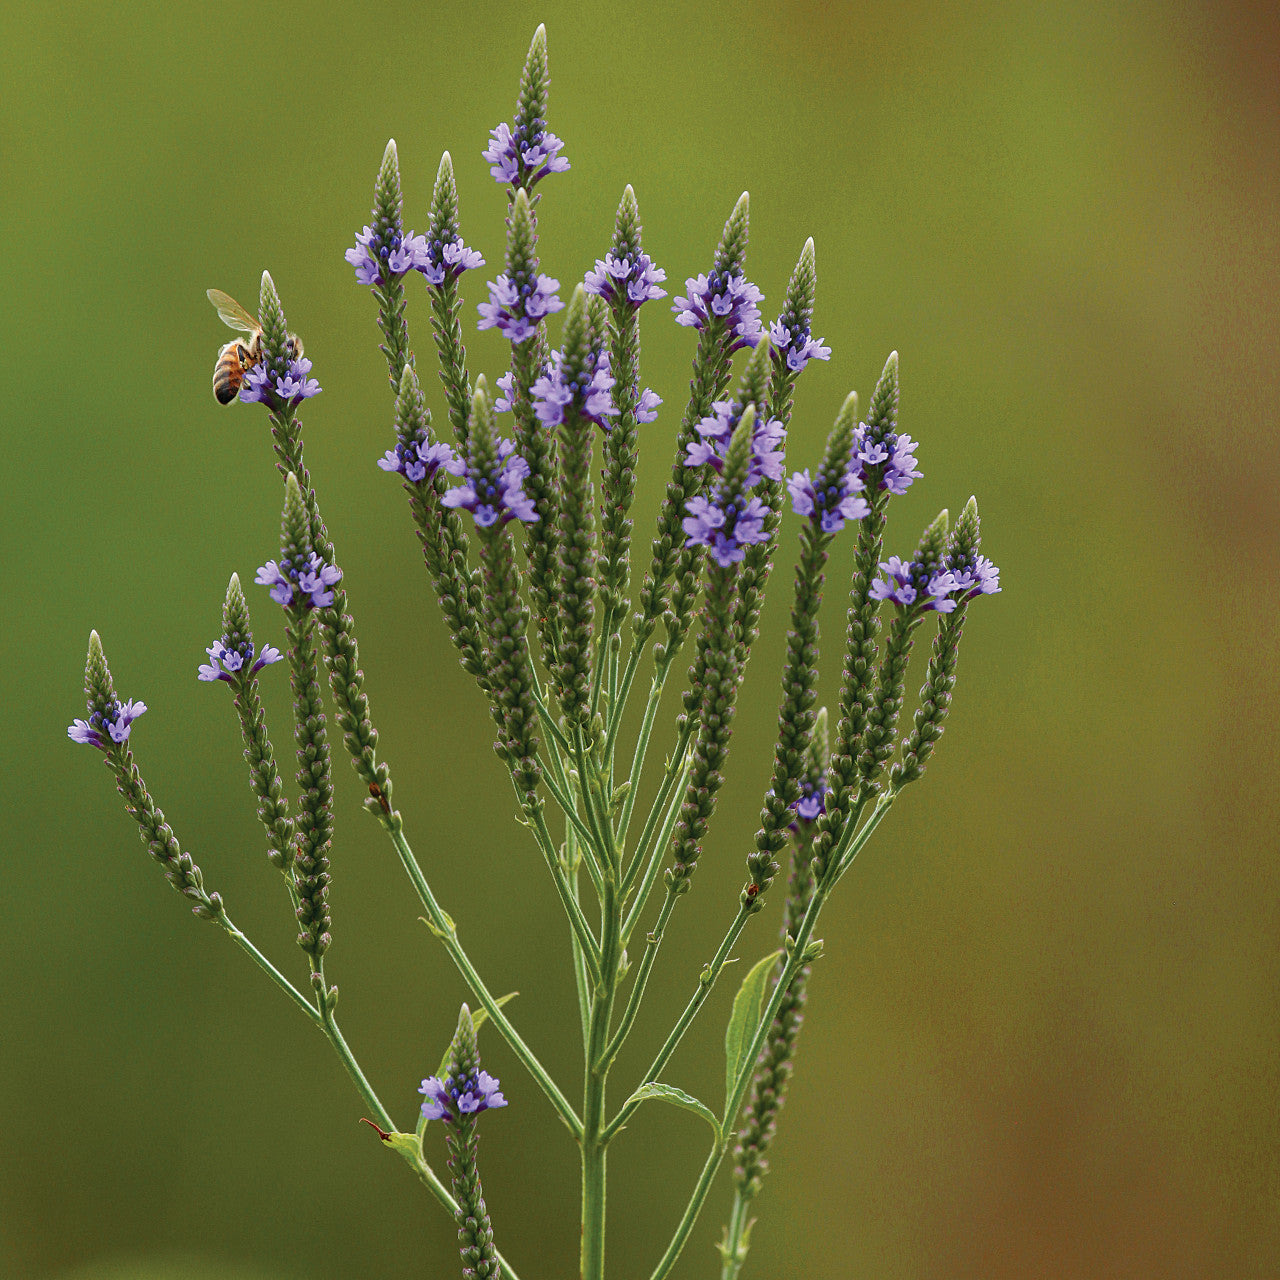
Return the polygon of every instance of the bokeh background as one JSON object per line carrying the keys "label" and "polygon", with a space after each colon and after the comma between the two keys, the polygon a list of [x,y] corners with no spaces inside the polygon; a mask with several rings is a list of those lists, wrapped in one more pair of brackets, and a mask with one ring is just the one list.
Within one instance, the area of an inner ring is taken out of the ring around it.
{"label": "bokeh background", "polygon": [[[275,553],[280,492],[260,411],[215,405],[207,386],[223,331],[203,295],[214,284],[250,302],[267,265],[326,390],[307,410],[308,457],[346,568],[374,710],[412,840],[493,988],[522,992],[512,1011],[539,1054],[577,1090],[579,1054],[562,919],[490,749],[491,725],[436,616],[398,486],[372,464],[389,442],[389,402],[370,299],[341,258],[366,213],[385,139],[398,138],[409,222],[423,225],[440,150],[455,155],[467,239],[500,262],[502,199],[478,153],[513,104],[520,63],[537,20],[551,33],[552,119],[574,168],[543,186],[544,268],[571,282],[603,251],[623,184],[636,186],[650,251],[676,284],[703,268],[740,190],[752,190],[751,272],[774,311],[805,236],[818,243],[817,329],[836,353],[802,379],[789,449],[795,466],[810,464],[849,387],[867,396],[889,350],[902,352],[902,426],[918,439],[924,479],[892,507],[890,544],[904,552],[932,514],[977,492],[1005,593],[974,606],[950,728],[933,765],[847,879],[822,928],[827,942],[746,1274],[827,1277],[1259,1277],[1280,1275],[1276,653],[1280,30],[1273,5],[1251,3],[680,5],[189,5],[83,2],[0,9],[0,228],[6,248],[0,333],[0,541],[6,566],[4,831],[0,849],[0,1274],[15,1277],[279,1280],[456,1274],[452,1224],[357,1120],[361,1104],[323,1043],[218,933],[193,921],[145,855],[94,753],[68,744],[89,627],[101,630],[121,693],[150,704],[133,741],[155,795],[242,927],[299,976],[286,905],[263,856],[228,697],[193,680],[227,583]],[[403,1125],[465,995],[340,761],[332,963],[347,1037]],[[766,773],[788,601],[780,571],[746,687],[718,826],[664,950],[614,1097],[636,1080],[730,917]],[[571,1142],[495,1035],[484,1048],[513,1105],[484,1126],[484,1178],[500,1241],[528,1280],[577,1274],[577,1168]],[[611,1274],[648,1275],[703,1160],[705,1127],[685,1113],[650,1106],[613,1148]],[[660,304],[645,312],[646,376],[668,403],[648,438],[636,517],[646,550],[694,343]],[[715,1098],[732,981],[724,983],[667,1078]],[[710,1277],[730,1193],[722,1179],[676,1273]],[[822,695],[834,699],[849,545],[833,557]],[[485,333],[469,341],[474,369],[500,372],[505,344]],[[422,356],[430,352],[424,291],[412,290],[410,318]],[[278,740],[286,739],[284,678],[265,681]],[[258,632],[279,642],[280,616],[259,592]],[[747,959],[772,945],[772,915],[743,944]]]}

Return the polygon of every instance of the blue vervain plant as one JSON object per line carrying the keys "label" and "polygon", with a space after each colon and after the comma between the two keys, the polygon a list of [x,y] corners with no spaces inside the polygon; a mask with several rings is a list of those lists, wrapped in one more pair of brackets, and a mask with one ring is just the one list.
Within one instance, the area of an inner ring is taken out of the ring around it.
{"label": "blue vervain plant", "polygon": [[[494,388],[470,369],[463,334],[462,278],[486,263],[463,239],[451,156],[441,158],[425,234],[404,230],[397,148],[389,142],[376,178],[372,218],[345,256],[374,297],[390,383],[393,444],[377,465],[401,477],[428,574],[460,661],[488,703],[519,811],[567,914],[585,1062],[579,1103],[549,1074],[474,966],[408,841],[372,720],[341,568],[304,461],[300,406],[321,391],[266,272],[261,279],[257,336],[240,347],[239,400],[264,405],[284,494],[281,552],[255,576],[284,613],[285,653],[254,641],[245,594],[233,573],[224,602],[222,631],[197,676],[231,686],[270,864],[281,874],[297,920],[307,982],[297,986],[237,928],[152,799],[130,750],[131,727],[146,705],[117,699],[98,634],[91,633],[85,679],[88,714],[68,729],[72,740],[99,748],[148,849],[197,916],[222,930],[328,1038],[369,1110],[368,1122],[457,1221],[464,1277],[519,1277],[497,1248],[478,1166],[479,1114],[507,1105],[496,1080],[481,1068],[476,1031],[487,1020],[517,1055],[581,1149],[581,1276],[605,1275],[607,1151],[642,1102],[666,1101],[700,1116],[712,1129],[709,1153],[652,1279],[670,1273],[733,1146],[733,1198],[721,1246],[723,1280],[739,1275],[793,1063],[822,909],[907,785],[920,778],[945,726],[966,610],[974,597],[999,591],[998,570],[980,553],[977,505],[971,498],[953,528],[944,510],[928,527],[911,559],[881,558],[889,502],[919,478],[913,440],[898,430],[899,358],[891,353],[861,421],[854,393],[841,405],[821,459],[786,480],[783,456],[799,378],[831,350],[811,334],[817,279],[813,241],[805,242],[778,316],[766,330],[745,268],[750,214],[745,192],[729,216],[712,262],[673,303],[676,321],[696,332],[688,401],[676,429],[673,468],[633,604],[632,510],[639,439],[658,418],[659,397],[641,384],[640,310],[665,295],[666,273],[644,252],[638,200],[625,188],[607,250],[566,297],[538,260],[541,181],[570,167],[549,129],[546,35],[539,27],[524,66],[514,120],[496,127],[484,156],[506,196],[507,260],[479,306],[479,324],[508,338],[512,360]],[[334,826],[329,714],[367,794],[363,804],[389,837],[429,925],[459,970],[478,1009],[463,1004],[455,1037],[424,1093],[417,1125],[399,1128],[340,1033],[325,958],[333,930],[327,897]],[[725,773],[735,708],[788,504],[799,520],[797,561],[770,785],[729,928],[647,1071],[611,1113],[605,1093],[613,1065],[636,1020],[669,921],[694,879]],[[779,945],[750,968],[734,1000],[726,1035],[725,1100],[714,1106],[667,1082],[669,1063],[780,872],[788,864]],[[839,709],[832,725],[816,702],[819,612],[830,545],[840,536],[856,538]],[[433,428],[410,342],[406,285],[424,281],[448,415],[447,440]],[[298,792],[290,803],[259,695],[259,673],[283,660],[291,671]],[[636,811],[667,678],[687,647],[690,677],[651,807]],[[900,728],[911,647],[930,620],[937,621],[925,681],[911,727]],[[620,728],[645,659],[653,664],[635,741],[625,745]],[[426,1124],[440,1123],[449,1150],[449,1185],[427,1159]],[[739,349],[750,351],[735,388],[731,364]],[[560,311],[559,348],[552,348],[547,319]],[[644,920],[639,960],[625,958]]]}

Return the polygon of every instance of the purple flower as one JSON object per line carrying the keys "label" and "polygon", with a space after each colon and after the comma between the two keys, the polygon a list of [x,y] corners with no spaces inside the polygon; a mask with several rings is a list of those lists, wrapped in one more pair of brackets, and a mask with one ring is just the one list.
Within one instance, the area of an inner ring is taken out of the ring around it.
{"label": "purple flower", "polygon": [[[235,683],[236,679],[254,675],[265,666],[280,661],[283,655],[271,645],[263,646],[258,658],[254,659],[254,647],[251,641],[245,643],[242,649],[230,646],[225,636],[205,650],[212,662],[198,666],[198,680],[205,681],[221,680],[230,683]],[[241,674],[246,663],[250,663],[248,672],[242,677]]]}
{"label": "purple flower", "polygon": [[788,369],[796,373],[801,372],[811,359],[829,360],[832,350],[823,344],[823,339],[814,340],[811,336],[809,326],[797,322],[795,317],[783,315],[770,325],[771,355],[775,360],[784,361]]}
{"label": "purple flower", "polygon": [[988,557],[980,555],[972,555],[957,564],[959,557],[953,556],[948,558],[952,580],[952,595],[957,602],[969,600],[980,594],[992,594],[1000,592],[999,570]]}
{"label": "purple flower", "polygon": [[305,564],[294,565],[285,557],[278,563],[273,560],[258,569],[255,583],[270,587],[270,597],[286,609],[294,606],[296,596],[298,607],[305,609],[327,607],[333,604],[334,594],[330,588],[342,578],[342,571],[338,567],[327,564],[313,551]]}
{"label": "purple flower", "polygon": [[957,601],[949,596],[954,588],[954,576],[949,570],[939,568],[936,561],[926,564],[919,561],[905,562],[894,556],[879,565],[885,576],[874,580],[869,591],[870,598],[878,600],[890,600],[901,607],[922,612],[931,610],[949,614],[955,609]]}
{"label": "purple flower", "polygon": [[866,487],[855,458],[838,483],[820,490],[815,485],[808,470],[794,474],[788,484],[793,510],[797,515],[810,517],[826,534],[841,530],[847,520],[859,520],[869,514],[870,506],[860,492]]}
{"label": "purple flower", "polygon": [[417,441],[409,443],[400,442],[377,461],[377,466],[386,471],[398,473],[413,483],[421,483],[442,469],[456,476],[465,474],[465,463],[450,446],[442,442]]}
{"label": "purple flower", "polygon": [[[702,419],[696,427],[700,438],[688,444],[685,465],[691,467],[709,465],[718,473],[722,472],[731,437],[741,417],[743,406],[731,401],[715,401],[713,405],[714,415]],[[783,475],[785,428],[779,420],[757,416],[746,482],[748,488],[754,487],[763,478],[781,480]]]}
{"label": "purple flower", "polygon": [[504,122],[491,131],[491,143],[482,156],[491,164],[491,174],[499,184],[508,184],[528,190],[549,173],[567,171],[570,167],[569,161],[558,154],[564,146],[559,137],[544,130],[543,121],[534,119],[529,128],[519,124],[514,131]]}
{"label": "purple flower", "polygon": [[650,388],[645,388],[638,401],[635,416],[638,423],[650,423],[656,420],[658,416],[657,409],[662,402],[662,398]]}
{"label": "purple flower", "polygon": [[710,497],[696,496],[686,503],[687,516],[682,523],[687,536],[686,546],[702,545],[708,547],[717,563],[724,568],[745,558],[745,545],[765,542],[768,536],[763,527],[768,509],[759,497],[752,497],[739,509],[732,503],[722,507],[717,493]]}
{"label": "purple flower", "polygon": [[[574,383],[566,380],[563,352],[553,350],[544,372],[532,385],[531,394],[537,416],[546,428],[554,429],[563,423],[566,411],[571,405],[583,417],[608,430],[611,425],[608,419],[618,414],[610,393],[615,383],[610,371],[610,360],[608,351],[588,352],[589,367],[585,368]],[[503,390],[509,392],[510,381]],[[505,398],[509,407],[509,393]]]}
{"label": "purple flower", "polygon": [[710,276],[702,275],[686,280],[687,296],[675,300],[673,308],[679,324],[703,330],[713,318],[722,320],[734,338],[730,352],[745,346],[755,348],[763,334],[758,304],[763,298],[761,291],[741,275],[720,275],[713,271]]}
{"label": "purple flower", "polygon": [[863,473],[869,467],[880,468],[878,487],[896,495],[904,494],[914,480],[923,474],[916,469],[917,461],[914,455],[917,444],[909,436],[890,432],[878,440],[868,437],[868,429],[865,423],[859,425],[854,435],[854,455],[863,465]]}
{"label": "purple flower", "polygon": [[826,812],[825,800],[828,793],[825,777],[816,782],[811,778],[807,777],[800,781],[801,795],[792,807],[796,810],[798,818],[807,822],[815,821],[821,814]]}
{"label": "purple flower", "polygon": [[456,279],[462,272],[485,265],[485,260],[478,251],[465,246],[463,239],[459,236],[447,243],[440,239],[428,240],[424,237],[419,237],[424,244],[413,265],[423,274],[430,285],[441,286],[447,277]]}
{"label": "purple flower", "polygon": [[427,1097],[421,1108],[421,1115],[428,1120],[442,1120],[452,1123],[462,1116],[507,1106],[507,1101],[500,1091],[499,1081],[481,1069],[477,1075],[463,1078],[451,1077],[444,1079],[434,1076],[423,1080],[419,1092]]}
{"label": "purple flower", "polygon": [[564,303],[557,297],[558,280],[539,273],[532,282],[526,279],[513,279],[505,273],[498,276],[496,281],[488,283],[490,302],[477,304],[481,317],[477,327],[481,329],[497,327],[514,343],[521,343],[534,333],[537,325],[546,315],[563,309]]}
{"label": "purple flower", "polygon": [[586,292],[602,297],[611,304],[623,299],[634,310],[646,301],[667,297],[666,291],[657,286],[667,278],[665,270],[654,265],[647,254],[640,250],[634,257],[618,258],[610,251],[603,260],[597,260],[595,267],[586,274],[584,286]]}
{"label": "purple flower", "polygon": [[87,720],[76,718],[67,730],[69,738],[78,743],[95,746],[105,751],[110,749],[111,744],[120,745],[129,739],[132,722],[148,709],[143,702],[114,700],[105,712],[93,710]]}
{"label": "purple flower", "polygon": [[478,527],[486,528],[515,519],[530,523],[540,520],[533,501],[523,490],[523,479],[529,475],[529,464],[514,451],[515,447],[511,440],[498,440],[497,474],[481,476],[468,467],[465,483],[446,491],[441,500],[444,506],[471,511]]}
{"label": "purple flower", "polygon": [[381,283],[378,261],[375,256],[379,246],[377,233],[367,224],[356,236],[357,245],[345,251],[344,258],[355,268],[357,281],[364,285],[372,285]]}
{"label": "purple flower", "polygon": [[497,386],[500,393],[493,404],[494,413],[512,411],[514,394],[514,374],[509,371],[497,378]]}
{"label": "purple flower", "polygon": [[421,263],[426,260],[427,246],[426,238],[411,231],[404,235],[395,225],[379,229],[367,225],[356,236],[357,244],[345,251],[344,258],[355,268],[357,281],[361,284],[372,286],[385,284],[389,278],[398,279],[412,269],[421,269]]}
{"label": "purple flower", "polygon": [[295,405],[305,399],[320,393],[321,388],[317,380],[308,377],[313,365],[309,358],[290,359],[283,375],[272,375],[267,361],[258,362],[246,374],[238,396],[246,403],[262,402],[273,408]]}

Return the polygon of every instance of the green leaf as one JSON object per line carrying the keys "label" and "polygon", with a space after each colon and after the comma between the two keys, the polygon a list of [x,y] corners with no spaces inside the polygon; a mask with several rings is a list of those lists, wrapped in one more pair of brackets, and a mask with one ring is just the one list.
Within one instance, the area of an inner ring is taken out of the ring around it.
{"label": "green leaf", "polygon": [[692,1112],[702,1117],[711,1125],[718,1145],[723,1144],[723,1135],[721,1123],[709,1107],[698,1099],[675,1087],[658,1082],[648,1082],[635,1091],[624,1107],[629,1107],[631,1103],[652,1099],[662,1100]]}
{"label": "green leaf", "polygon": [[758,961],[746,975],[735,998],[725,1037],[726,1065],[726,1105],[732,1095],[739,1076],[746,1064],[744,1060],[749,1052],[759,1021],[772,970],[783,951],[777,950]]}

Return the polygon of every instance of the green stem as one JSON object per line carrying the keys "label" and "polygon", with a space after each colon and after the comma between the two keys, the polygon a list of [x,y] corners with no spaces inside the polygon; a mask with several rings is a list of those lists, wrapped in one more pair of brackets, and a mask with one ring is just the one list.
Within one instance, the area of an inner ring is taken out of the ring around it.
{"label": "green stem", "polygon": [[[294,987],[229,919],[223,916],[219,923],[231,939],[283,990],[310,1021],[321,1029],[335,1051],[366,1105],[373,1113],[379,1125],[387,1131],[396,1131],[396,1126],[367,1079],[338,1028],[330,1010],[323,1013]],[[411,1165],[417,1175],[440,1205],[452,1215],[457,1212],[457,1204],[448,1189],[420,1155]],[[516,1272],[505,1259],[500,1259],[508,1280],[518,1280]]]}
{"label": "green stem", "polygon": [[[570,937],[573,954],[573,966],[584,1047],[588,1040],[590,1017],[590,979],[581,945],[577,932],[571,928]],[[568,863],[567,874],[570,891],[575,901],[580,901],[578,869],[580,855],[575,852],[575,844],[572,831],[566,833],[566,858]]]}
{"label": "green stem", "polygon": [[[751,913],[746,904],[740,903],[738,913],[710,963],[700,975],[698,987],[651,1065],[642,1078],[642,1083],[656,1081],[670,1059],[683,1036],[707,998],[745,924]],[[629,1100],[620,1110],[604,1131],[608,1141],[621,1129],[641,1103]]]}
{"label": "green stem", "polygon": [[595,653],[595,662],[592,673],[591,695],[590,704],[593,717],[599,708],[599,700],[602,692],[613,624],[613,612],[607,605],[601,619],[599,638]]}
{"label": "green stem", "polygon": [[718,1142],[712,1147],[681,1221],[666,1251],[651,1275],[651,1280],[659,1280],[668,1275],[678,1258],[696,1221],[702,1205],[705,1201],[728,1144],[724,1142]]}
{"label": "green stem", "polygon": [[612,870],[616,870],[616,850],[607,813],[601,813],[599,778],[593,762],[589,759],[582,730],[576,725],[573,730],[573,749],[579,780],[579,792],[582,798],[588,826],[592,828],[594,835],[594,845],[601,859],[601,870],[607,874]]}
{"label": "green stem", "polygon": [[310,1000],[299,991],[231,921],[224,915],[217,921],[227,934],[290,999],[317,1025],[321,1025],[321,1019],[317,1010]]}
{"label": "green stem", "polygon": [[[804,956],[823,906],[835,884],[865,844],[893,803],[895,792],[883,795],[864,827],[850,843],[848,850],[835,872],[817,889],[796,935],[786,963],[763,1010],[750,1045],[743,1057],[743,1065],[726,1103],[726,1123],[738,1113],[772,1022],[796,975],[805,964]],[[695,1224],[712,1182],[729,1144],[727,1139],[715,1144],[706,1162],[672,1241],[651,1276],[651,1280],[661,1280],[670,1272]]]}
{"label": "green stem", "polygon": [[368,1081],[341,1033],[333,1016],[332,1008],[327,1006],[322,997],[319,998],[323,1008],[320,1015],[322,1029],[344,1066],[366,1105],[373,1113],[379,1124],[393,1131],[396,1127]]}
{"label": "green stem", "polygon": [[628,943],[637,924],[641,913],[656,882],[665,853],[669,846],[674,828],[683,804],[684,789],[693,766],[693,756],[690,752],[684,767],[678,777],[676,794],[671,797],[662,825],[654,842],[636,900],[624,923],[623,939],[624,945]]}
{"label": "green stem", "polygon": [[[647,889],[652,883],[652,872],[656,871],[656,864],[651,860],[646,866],[645,855],[657,820],[677,784],[687,781],[687,773],[693,761],[687,749],[697,723],[691,716],[685,723],[678,737],[676,746],[668,760],[663,780],[658,793],[647,817],[631,863],[626,872],[623,882],[623,894],[627,894],[633,886],[641,867],[645,867],[644,884],[632,914],[633,918],[647,896]],[[667,840],[659,839],[653,846],[653,857],[660,860]],[[629,936],[631,923],[624,932]],[[683,797],[683,784],[678,792]]]}
{"label": "green stem", "polygon": [[745,1193],[744,1188],[736,1188],[730,1220],[726,1228],[725,1240],[721,1248],[724,1259],[721,1280],[736,1280],[746,1256],[745,1238],[750,1221],[748,1217],[751,1200]]}
{"label": "green stem", "polygon": [[[590,833],[578,815],[576,802],[572,801],[573,789],[567,775],[563,755],[559,750],[549,753],[548,761],[552,768],[552,775],[547,775],[544,769],[544,780],[564,815],[567,823],[578,831],[583,838],[588,872],[598,895],[602,893],[602,874],[598,860],[590,840]],[[552,717],[546,706],[536,672],[531,664],[529,668],[534,687],[534,700],[545,725],[550,729]],[[564,756],[571,753],[570,745],[556,725],[554,732],[564,744]],[[566,842],[572,833],[566,828]]]}
{"label": "green stem", "polygon": [[612,760],[623,714],[638,667],[644,644],[633,635],[633,641],[621,682],[619,695],[611,707],[606,738],[605,759]]}
{"label": "green stem", "polygon": [[623,843],[631,819],[644,762],[670,664],[666,663],[654,676],[646,704],[641,726],[637,739],[629,776],[631,785],[618,823],[618,840]]}
{"label": "green stem", "polygon": [[602,919],[602,978],[593,996],[585,1056],[582,1157],[582,1221],[581,1280],[603,1280],[605,1243],[606,1169],[607,1140],[604,1135],[604,1111],[608,1063],[603,1061],[617,985],[620,946],[621,906],[612,877],[606,876],[604,896],[601,903]]}
{"label": "green stem", "polygon": [[556,722],[552,713],[545,703],[540,687],[535,686],[533,694],[533,700],[541,721],[548,735],[554,742],[560,753],[564,756],[570,755],[572,750],[570,743]]}
{"label": "green stem", "polygon": [[615,1058],[631,1029],[637,1015],[652,968],[676,899],[680,895],[669,892],[664,901],[654,928],[647,936],[645,953],[642,959],[621,1020],[613,1035],[604,1049],[600,1062],[593,1065],[593,1069],[607,1071]]}
{"label": "green stem", "polygon": [[456,926],[438,904],[403,834],[398,815],[380,820],[390,836],[402,863],[428,916],[432,930],[442,941],[459,971],[499,1032],[551,1102],[556,1111],[578,1141],[582,1135],[582,1122],[549,1074],[522,1039],[482,980],[458,940]]}
{"label": "green stem", "polygon": [[570,892],[567,877],[560,863],[540,807],[530,807],[526,813],[545,859],[573,929],[583,949],[585,960],[592,978],[598,981],[600,976],[600,950],[583,913],[577,898]]}
{"label": "green stem", "polygon": [[570,825],[581,836],[587,855],[587,865],[598,892],[602,884],[598,862],[598,854],[595,849],[594,835],[583,822],[570,798],[570,793],[566,785],[563,789],[560,782],[544,771],[543,781]]}

